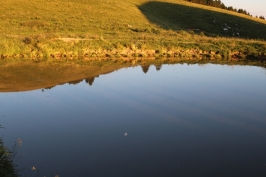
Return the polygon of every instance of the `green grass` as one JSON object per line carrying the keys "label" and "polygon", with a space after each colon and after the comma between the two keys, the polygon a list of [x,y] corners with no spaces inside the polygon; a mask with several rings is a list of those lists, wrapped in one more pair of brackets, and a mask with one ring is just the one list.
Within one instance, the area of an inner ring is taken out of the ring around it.
{"label": "green grass", "polygon": [[[139,0],[50,0],[34,0],[30,1],[22,0],[9,0],[1,3],[0,26],[0,58],[10,58],[14,57],[23,58],[45,58],[50,57],[61,58],[120,57],[143,57],[156,56],[175,57],[179,56],[186,57],[197,56],[206,56],[203,51],[211,51],[215,53],[220,53],[223,58],[227,53],[241,52],[252,57],[260,56],[265,53],[266,39],[266,21],[241,14],[216,8],[191,3],[180,0],[163,0],[159,1]],[[229,29],[225,32],[223,28]],[[218,57],[211,55],[212,58]]]}
{"label": "green grass", "polygon": [[[16,173],[18,173],[18,169],[17,171],[16,166],[13,161],[13,160],[15,157],[15,152],[11,151],[6,147],[4,146],[3,141],[0,137],[0,175],[4,177],[4,176],[9,177],[16,177],[20,176]],[[14,145],[13,150],[15,147]],[[2,128],[1,125],[0,128]]]}

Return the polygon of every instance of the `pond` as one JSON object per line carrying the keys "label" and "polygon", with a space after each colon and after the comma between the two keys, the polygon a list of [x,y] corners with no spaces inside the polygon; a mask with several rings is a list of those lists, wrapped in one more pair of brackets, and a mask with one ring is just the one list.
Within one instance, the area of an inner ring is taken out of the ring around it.
{"label": "pond", "polygon": [[[22,70],[16,70],[17,74],[7,74],[5,78],[13,78],[0,85],[0,99],[1,109],[0,113],[1,135],[4,146],[16,152],[13,160],[19,175],[27,177],[35,176],[58,177],[72,177],[133,176],[223,176],[264,176],[266,172],[266,71],[263,67],[250,66],[207,64],[166,64],[159,66],[111,67],[101,68],[102,72],[96,69],[94,74],[86,75],[86,70],[82,70],[79,78],[71,77],[72,81],[64,80],[47,83],[45,79],[52,80],[39,69],[39,75],[23,74]],[[34,85],[22,78],[16,80],[12,77],[26,75]]]}

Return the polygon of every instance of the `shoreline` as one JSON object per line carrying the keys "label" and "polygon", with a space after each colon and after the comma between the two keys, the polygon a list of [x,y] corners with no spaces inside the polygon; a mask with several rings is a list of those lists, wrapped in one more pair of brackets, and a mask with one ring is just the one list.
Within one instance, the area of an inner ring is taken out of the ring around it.
{"label": "shoreline", "polygon": [[[21,43],[21,41],[16,44],[11,42],[10,47],[8,45],[5,53],[3,50],[0,54],[0,59],[19,58],[26,58],[34,60],[39,59],[53,58],[56,59],[83,59],[88,60],[98,58],[111,58],[109,59],[117,58],[127,60],[127,58],[144,58],[142,59],[151,58],[181,58],[191,60],[198,59],[221,60],[219,59],[236,60],[266,60],[266,41],[252,40],[205,37],[197,36],[194,38],[180,41],[172,40],[144,40],[140,39],[122,40],[118,40],[114,41],[110,40],[99,40],[76,38],[39,39],[38,37],[32,38],[26,37]],[[10,49],[11,45],[15,48],[14,50]],[[19,51],[15,49],[19,47]]]}
{"label": "shoreline", "polygon": [[93,60],[103,58],[112,60],[113,59],[117,59],[128,60],[128,58],[140,59],[144,60],[152,58],[181,58],[187,60],[206,60],[204,59],[211,60],[233,60],[237,61],[248,60],[257,60],[266,61],[266,53],[260,52],[257,54],[253,54],[247,53],[240,51],[230,52],[232,51],[206,51],[192,50],[194,49],[188,50],[170,50],[162,51],[154,49],[144,50],[139,49],[137,50],[116,50],[100,52],[97,50],[88,50],[81,54],[77,54],[74,52],[65,52],[67,53],[59,52],[55,52],[48,55],[47,54],[38,52],[33,54],[21,54],[9,55],[1,54],[0,59],[5,59],[7,60],[13,58],[25,59],[36,60],[40,60],[50,58],[60,60],[68,59],[77,60],[75,59]]}

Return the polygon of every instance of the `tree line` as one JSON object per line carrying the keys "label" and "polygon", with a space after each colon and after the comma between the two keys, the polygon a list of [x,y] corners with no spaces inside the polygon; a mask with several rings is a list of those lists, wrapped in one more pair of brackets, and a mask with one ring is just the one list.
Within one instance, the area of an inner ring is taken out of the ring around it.
{"label": "tree line", "polygon": [[[247,15],[252,16],[250,13],[245,10],[240,8],[240,9],[235,8],[232,6],[228,6],[228,7],[224,5],[225,4],[220,1],[222,0],[185,0],[183,1],[193,2],[191,3],[196,3],[209,6],[215,7],[228,10],[231,11],[237,12],[243,14]],[[264,19],[265,21],[265,17],[261,16],[256,16],[256,18]]]}

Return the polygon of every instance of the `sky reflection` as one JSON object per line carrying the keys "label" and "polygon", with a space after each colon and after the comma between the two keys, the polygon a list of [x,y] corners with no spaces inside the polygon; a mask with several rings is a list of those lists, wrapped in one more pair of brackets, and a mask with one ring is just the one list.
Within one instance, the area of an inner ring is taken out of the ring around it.
{"label": "sky reflection", "polygon": [[248,66],[228,66],[208,64],[204,65],[164,65],[159,69],[152,65],[143,73],[143,67],[125,68],[93,79],[93,84],[87,83],[85,79],[77,84],[65,84],[56,86],[50,89],[42,89],[26,92],[0,93],[1,114],[0,119],[1,123],[6,129],[0,130],[6,145],[10,146],[19,138],[24,141],[19,151],[23,156],[18,162],[20,167],[28,169],[21,174],[28,177],[36,175],[32,169],[34,167],[39,170],[40,176],[137,176],[195,176],[199,174],[216,176],[235,175],[248,176],[252,175],[259,176],[266,173],[265,163],[266,155],[264,148],[266,144],[266,111],[264,107],[266,100],[266,74],[263,68]]}

